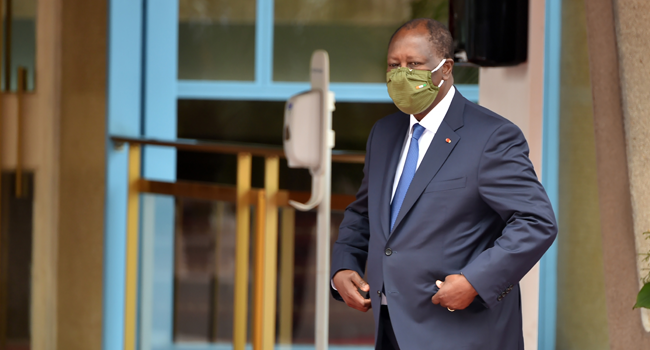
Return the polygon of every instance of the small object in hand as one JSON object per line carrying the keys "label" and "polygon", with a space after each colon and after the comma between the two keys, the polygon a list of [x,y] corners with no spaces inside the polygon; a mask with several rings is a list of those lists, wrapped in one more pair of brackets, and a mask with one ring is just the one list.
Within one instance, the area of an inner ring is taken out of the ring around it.
{"label": "small object in hand", "polygon": [[452,308],[447,307],[448,311],[453,312],[456,310],[450,309]]}

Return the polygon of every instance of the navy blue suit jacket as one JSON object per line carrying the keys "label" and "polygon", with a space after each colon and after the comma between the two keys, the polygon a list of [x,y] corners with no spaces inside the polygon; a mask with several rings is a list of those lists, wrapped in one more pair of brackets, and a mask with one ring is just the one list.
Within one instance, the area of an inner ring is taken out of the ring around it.
{"label": "navy blue suit jacket", "polygon": [[[354,270],[363,276],[366,269],[376,326],[378,325],[382,285],[385,291],[394,332],[402,350],[432,349],[451,350],[523,350],[522,320],[519,282],[549,248],[557,234],[557,224],[549,199],[538,180],[528,156],[527,142],[519,128],[504,118],[467,100],[457,90],[449,109],[421,163],[408,190],[392,231],[389,227],[391,193],[396,170],[409,125],[409,116],[400,112],[385,117],[374,125],[368,138],[363,180],[355,200],[346,210],[333,251],[332,274],[345,269]],[[436,280],[444,280],[447,275],[463,273],[479,295],[467,309],[453,312],[431,302],[431,298],[437,291]],[[340,295],[332,289],[333,297],[341,301]]]}

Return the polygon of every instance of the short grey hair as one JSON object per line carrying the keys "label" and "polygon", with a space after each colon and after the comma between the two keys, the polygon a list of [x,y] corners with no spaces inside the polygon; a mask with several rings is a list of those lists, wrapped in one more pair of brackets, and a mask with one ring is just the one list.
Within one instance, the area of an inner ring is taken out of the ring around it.
{"label": "short grey hair", "polygon": [[442,58],[449,59],[454,59],[454,45],[452,35],[445,25],[438,21],[428,18],[418,18],[409,21],[400,26],[393,34],[390,39],[389,46],[395,35],[403,29],[413,29],[421,25],[425,25],[429,31],[430,37],[429,39],[435,52]]}

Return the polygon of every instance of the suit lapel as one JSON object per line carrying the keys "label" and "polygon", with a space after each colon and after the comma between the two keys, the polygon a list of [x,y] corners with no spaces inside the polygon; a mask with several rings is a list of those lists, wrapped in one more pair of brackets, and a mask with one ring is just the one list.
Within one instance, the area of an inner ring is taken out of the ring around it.
{"label": "suit lapel", "polygon": [[393,231],[397,228],[402,220],[413,206],[424,190],[440,169],[456,146],[460,141],[460,136],[454,131],[463,126],[463,117],[464,105],[466,100],[456,91],[454,98],[446,115],[445,118],[439,127],[428,149],[410,184],[399,212],[393,227]]}
{"label": "suit lapel", "polygon": [[385,164],[385,168],[382,172],[384,175],[381,185],[380,210],[379,217],[381,221],[381,226],[386,239],[389,235],[390,215],[390,203],[395,174],[399,159],[404,143],[410,123],[408,115],[402,114],[397,123],[386,138],[384,144],[385,152],[379,153],[388,155]]}

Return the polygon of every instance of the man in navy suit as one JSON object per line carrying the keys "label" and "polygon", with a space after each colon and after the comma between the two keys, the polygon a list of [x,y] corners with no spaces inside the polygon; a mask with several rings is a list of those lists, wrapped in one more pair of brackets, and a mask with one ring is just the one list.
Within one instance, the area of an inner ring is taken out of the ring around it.
{"label": "man in navy suit", "polygon": [[[522,320],[519,282],[551,245],[557,234],[557,224],[551,205],[529,159],[527,143],[521,131],[510,121],[465,99],[453,86],[453,47],[451,35],[443,25],[430,19],[416,19],[400,27],[391,39],[388,51],[387,83],[389,93],[400,111],[379,120],[372,129],[368,138],[363,180],[355,200],[347,209],[333,250],[332,267],[332,295],[353,308],[363,311],[373,308],[376,327],[376,348],[414,350],[523,350]],[[366,299],[358,291],[369,292]],[[362,277],[366,271],[367,283]]]}

